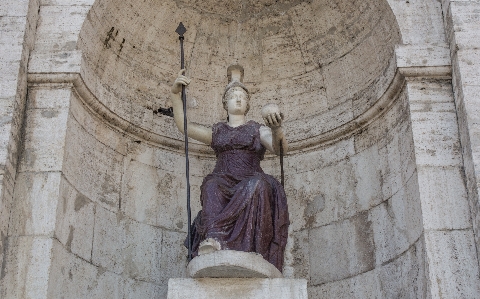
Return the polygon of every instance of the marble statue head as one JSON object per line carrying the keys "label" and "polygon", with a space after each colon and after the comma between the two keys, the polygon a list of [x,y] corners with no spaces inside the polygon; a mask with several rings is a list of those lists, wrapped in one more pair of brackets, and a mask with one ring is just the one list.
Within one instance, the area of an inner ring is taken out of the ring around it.
{"label": "marble statue head", "polygon": [[227,102],[233,91],[240,88],[245,92],[247,99],[247,106],[245,111],[245,115],[249,111],[250,107],[250,93],[246,87],[243,83],[243,79],[244,71],[243,67],[239,65],[230,65],[227,70],[227,75],[229,83],[226,87],[222,100],[223,106],[226,111],[228,111],[227,106]]}

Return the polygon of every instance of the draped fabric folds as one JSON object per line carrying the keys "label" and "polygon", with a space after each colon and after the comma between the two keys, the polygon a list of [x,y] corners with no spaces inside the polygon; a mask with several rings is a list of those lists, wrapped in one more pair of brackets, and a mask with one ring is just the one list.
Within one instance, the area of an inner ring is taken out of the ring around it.
{"label": "draped fabric folds", "polygon": [[221,245],[221,249],[260,253],[265,259],[282,271],[284,251],[287,242],[289,221],[286,196],[283,188],[277,180],[269,175],[264,173],[260,166],[260,161],[264,158],[265,150],[260,141],[259,129],[261,125],[253,121],[237,127],[231,127],[225,123],[218,123],[213,126],[212,147],[217,155],[217,162],[214,171],[204,178],[201,188],[201,199],[202,209],[193,222],[192,237],[193,256],[197,255],[199,244],[207,238],[215,238]]}

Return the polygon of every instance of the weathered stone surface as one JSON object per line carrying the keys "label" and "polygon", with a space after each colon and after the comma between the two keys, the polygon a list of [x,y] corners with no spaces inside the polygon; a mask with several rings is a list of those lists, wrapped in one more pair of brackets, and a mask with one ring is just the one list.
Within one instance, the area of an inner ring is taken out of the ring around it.
{"label": "weathered stone surface", "polygon": [[414,177],[406,183],[406,190],[402,189],[391,197],[389,200],[377,206],[370,211],[369,220],[372,221],[373,235],[375,247],[375,257],[377,266],[383,265],[394,259],[402,254],[414,244],[420,238],[423,231],[422,220],[422,208],[418,198],[418,185]]}
{"label": "weathered stone surface", "polygon": [[423,241],[420,240],[406,251],[395,259],[384,265],[379,267],[374,270],[349,278],[317,286],[310,288],[309,297],[320,298],[332,298],[332,297],[345,298],[427,298],[425,281],[422,277],[425,275],[423,249]]}
{"label": "weathered stone surface", "polygon": [[137,298],[167,298],[167,284],[161,286],[154,284],[135,280],[129,279],[124,282],[124,291],[126,298],[132,299]]}
{"label": "weathered stone surface", "polygon": [[89,198],[76,190],[72,184],[63,176],[60,181],[58,204],[56,215],[57,218],[55,230],[55,236],[62,245],[69,251],[88,261],[92,259],[92,248],[93,244],[95,205]]}
{"label": "weathered stone surface", "polygon": [[124,137],[119,131],[104,123],[97,117],[91,113],[86,108],[82,102],[81,98],[75,93],[71,99],[71,106],[70,111],[72,116],[85,131],[101,143],[109,147],[113,150],[123,155],[127,155],[127,149],[129,142],[133,143],[131,139]]}
{"label": "weathered stone surface", "polygon": [[470,228],[472,224],[470,220],[470,209],[468,203],[466,191],[461,173],[461,169],[457,168],[437,167],[428,167],[420,166],[418,172],[419,185],[422,186],[420,193],[422,201],[422,212],[424,220],[424,229],[431,229],[440,230],[463,229]]}
{"label": "weathered stone surface", "polygon": [[21,173],[17,176],[14,197],[14,205],[12,209],[9,230],[9,236],[42,235],[52,237],[54,232],[57,220],[55,211],[57,210],[58,203],[60,199],[59,193],[61,177],[60,172],[46,172],[32,173],[28,172],[26,173]]}
{"label": "weathered stone surface", "polygon": [[[413,135],[415,143],[415,150],[416,160],[418,165],[440,166],[455,166],[461,163],[460,145],[458,137],[458,131],[456,121],[455,107],[452,98],[451,85],[446,82],[436,83],[409,83],[410,103]],[[431,88],[425,91],[429,84]]]}
{"label": "weathered stone surface", "polygon": [[299,219],[291,224],[294,231],[306,227],[316,227],[347,218],[354,215],[358,211],[357,206],[357,199],[352,184],[355,180],[354,175],[354,166],[348,158],[336,164],[313,171],[287,176],[287,197],[292,204],[292,208],[290,214],[293,219]]}
{"label": "weathered stone surface", "polygon": [[[186,209],[183,203],[185,203],[185,191],[184,175],[181,173],[161,170],[132,160],[127,165],[124,181],[123,209],[127,215],[138,221],[160,226],[171,229],[186,229],[186,224],[184,221],[186,217]],[[195,202],[199,199],[194,198]]]}
{"label": "weathered stone surface", "polygon": [[162,287],[151,283],[133,280],[111,272],[103,268],[94,266],[75,255],[68,252],[62,245],[54,242],[52,274],[53,278],[49,286],[49,293],[47,298],[59,298],[63,297],[68,298],[78,297],[89,298],[110,298],[114,299],[119,298],[166,298],[166,286]]}
{"label": "weathered stone surface", "polygon": [[124,156],[99,141],[83,129],[77,121],[70,117],[67,126],[70,133],[66,136],[65,145],[65,159],[64,174],[69,181],[74,183],[78,191],[99,204],[103,207],[115,212],[119,206],[121,184]]}
{"label": "weathered stone surface", "polygon": [[[185,160],[183,156],[177,153],[166,152],[141,143],[131,142],[128,146],[127,156],[125,160],[125,171],[122,181],[122,211],[131,218],[144,223],[184,232],[187,231],[185,171]],[[192,215],[196,215],[200,208],[200,186],[204,177],[213,170],[213,161],[209,159],[205,161],[191,156],[190,181],[191,187]]]}
{"label": "weathered stone surface", "polygon": [[422,45],[400,45],[395,49],[396,61],[398,67],[412,67],[419,66],[423,67],[434,66],[450,66],[451,62],[449,49],[446,45],[442,46]]}
{"label": "weathered stone surface", "polygon": [[161,229],[126,219],[125,220],[125,230],[126,235],[125,248],[123,252],[125,267],[124,273],[135,280],[159,284],[165,281],[163,273],[166,270],[162,266],[163,254],[162,249],[163,241],[162,239],[163,235]]}
{"label": "weathered stone surface", "polygon": [[381,292],[378,296],[381,298],[430,298],[427,294],[428,288],[428,282],[425,278],[427,271],[425,266],[426,262],[424,240],[421,238],[407,250],[401,254],[395,259],[375,270],[378,278]]}
{"label": "weathered stone surface", "polygon": [[45,237],[22,236],[24,237],[11,237],[8,241],[8,248],[6,248],[6,258],[8,262],[2,269],[2,289],[1,294],[3,298],[20,298],[24,297],[33,298],[47,298],[47,294],[49,279],[49,275],[52,263],[52,253],[53,239]]}
{"label": "weathered stone surface", "polygon": [[425,238],[426,254],[430,265],[428,274],[430,283],[430,294],[441,294],[446,297],[454,297],[458,296],[466,298],[475,298],[480,291],[480,284],[478,270],[478,265],[475,260],[476,252],[472,229],[466,230],[438,231],[429,231],[425,232]]}
{"label": "weathered stone surface", "polygon": [[29,0],[17,0],[19,1],[11,0],[5,0],[0,8],[0,15],[3,16],[11,16],[26,17],[28,12],[28,6]]}
{"label": "weathered stone surface", "polygon": [[48,298],[59,298],[63,297],[68,298],[78,297],[89,298],[166,298],[166,286],[162,287],[151,283],[133,280],[111,272],[101,267],[96,267],[75,255],[68,252],[59,242],[54,244],[52,274],[53,278],[49,286],[49,291]]}
{"label": "weathered stone surface", "polygon": [[220,250],[215,252],[199,255],[190,261],[187,268],[187,275],[192,278],[283,278],[282,273],[260,255],[255,253],[244,252],[229,250]]}
{"label": "weathered stone surface", "polygon": [[221,299],[240,298],[272,298],[285,299],[289,298],[300,299],[304,299],[308,298],[306,284],[306,280],[300,279],[264,279],[254,278],[250,279],[232,278],[217,279],[207,278],[199,279],[169,279],[168,299],[207,298],[217,298]]}
{"label": "weathered stone surface", "polygon": [[[177,6],[168,1],[159,4],[155,14],[142,6],[136,5],[125,9],[115,3],[115,10],[119,17],[115,17],[108,2],[103,6],[94,6],[80,36],[80,48],[85,51],[85,62],[91,71],[84,71],[87,83],[101,102],[109,106],[116,113],[142,127],[150,129],[154,126],[143,108],[152,109],[151,105],[163,105],[168,98],[151,87],[160,85],[160,89],[166,91],[176,66],[170,49],[175,48],[175,40],[170,38],[158,39],[151,36],[153,32],[161,32],[165,36],[174,31],[174,25],[187,19],[186,55],[192,58],[188,62],[189,75],[193,78],[191,92],[193,111],[191,119],[207,125],[224,118],[219,99],[223,90],[223,66],[239,62],[252,72],[245,75],[256,97],[255,106],[267,99],[279,102],[291,113],[290,121],[317,114],[321,111],[327,114],[321,119],[331,119],[316,127],[314,132],[332,124],[332,115],[342,116],[350,120],[349,114],[341,113],[343,106],[333,113],[327,107],[331,108],[346,100],[334,103],[345,90],[329,73],[323,73],[324,69],[341,74],[340,80],[349,86],[347,96],[362,90],[370,84],[389,64],[395,42],[399,40],[398,30],[390,15],[387,3],[382,1],[358,4],[352,11],[350,2],[342,1],[339,7],[299,1],[283,5],[269,4],[270,8],[261,10],[261,15],[270,16],[257,18],[238,15],[232,3],[220,10],[220,14],[202,19],[202,11],[210,9],[207,3],[200,12],[188,5],[182,8],[182,17],[178,12]],[[133,77],[129,70],[132,66],[117,57],[135,57],[136,61],[159,60],[164,67],[155,68],[142,64],[136,64],[140,71]],[[141,30],[136,26],[124,27],[121,16],[130,18],[142,14],[146,30]],[[94,44],[88,36],[94,35],[103,41],[105,46]],[[164,134],[172,135],[167,126],[155,126]],[[341,22],[341,18],[352,18],[356,20],[348,26]],[[332,102],[327,105],[326,96],[330,92]],[[385,90],[389,83],[383,80],[381,89]],[[125,102],[119,94],[125,94],[129,101]],[[259,115],[253,110],[253,118],[259,120]],[[341,65],[334,63],[339,59],[344,59]],[[323,69],[315,70],[319,62]],[[139,82],[138,87],[126,87]],[[199,108],[209,103],[209,109]],[[328,87],[321,88],[328,79]],[[301,137],[292,132],[292,138]],[[245,21],[239,24],[236,17]],[[271,15],[277,10],[283,13]],[[315,16],[309,17],[312,9]],[[361,105],[356,109],[364,111]],[[312,31],[305,31],[313,26]],[[102,78],[100,85],[97,78]],[[205,61],[209,61],[207,69]]]}
{"label": "weathered stone surface", "polygon": [[309,276],[309,262],[308,239],[308,230],[298,231],[300,232],[294,232],[290,227],[289,237],[286,248],[284,256],[284,265],[282,273],[283,273],[284,277],[291,278],[300,278]]}
{"label": "weathered stone surface", "polygon": [[[2,183],[2,189],[0,193],[0,234],[6,236],[9,216],[18,162],[19,147],[23,141],[22,130],[27,90],[27,68],[30,51],[34,42],[39,2],[35,0],[27,1],[21,0],[19,1],[3,1],[0,7],[0,50],[2,54],[0,58],[0,71],[1,75],[0,84],[0,108],[2,112],[0,118],[0,172],[3,176]],[[6,247],[6,237],[3,237],[0,242],[0,247]]]}
{"label": "weathered stone surface", "polygon": [[35,49],[32,54],[29,67],[29,71],[34,73],[43,72],[80,72],[81,52],[76,51],[77,45],[78,35],[86,15],[90,8],[90,5],[42,5],[40,10],[39,21],[43,25],[38,27],[35,45]]}
{"label": "weathered stone surface", "polygon": [[[9,137],[12,126],[11,121],[12,123],[12,116],[14,108],[14,98],[0,99],[0,157],[1,165],[5,165],[7,160],[7,150]],[[2,174],[4,171],[2,168]]]}
{"label": "weathered stone surface", "polygon": [[[474,297],[478,294],[478,269],[469,263],[475,260],[476,250],[471,250],[474,243],[474,236],[467,206],[465,184],[459,183],[459,176],[455,173],[461,165],[463,161],[460,150],[460,139],[453,98],[451,95],[450,84],[445,82],[408,83],[411,97],[412,130],[413,130],[416,161],[418,169],[419,194],[422,206],[425,241],[425,251],[428,258],[427,270],[429,278],[432,283],[428,290],[429,294],[442,294],[441,296],[451,296],[455,293],[467,298]],[[465,286],[460,289],[459,285]]]}
{"label": "weathered stone surface", "polygon": [[[355,178],[355,194],[358,199],[357,206],[359,210],[366,210],[377,205],[385,200],[383,193],[382,186],[384,183],[382,176],[382,172],[386,167],[385,159],[382,160],[379,152],[377,146],[373,146],[368,149],[363,151],[352,157],[352,163],[356,166],[353,174]],[[371,161],[378,161],[378,163],[371,163]]]}
{"label": "weathered stone surface", "polygon": [[[90,290],[94,289],[97,284],[102,282],[102,278],[97,281],[97,274],[100,279],[104,270],[99,269],[90,263],[69,252],[60,242],[53,241],[51,274],[48,283],[48,290],[49,294],[43,298],[80,297],[89,297]],[[114,298],[111,293],[104,294],[106,298]],[[115,290],[115,285],[112,285],[112,289]]]}
{"label": "weathered stone surface", "polygon": [[405,44],[425,44],[432,43],[434,44],[443,42],[445,39],[445,33],[443,29],[442,10],[442,5],[440,1],[433,2],[429,1],[417,1],[401,2],[393,0],[388,0],[391,8],[399,21],[399,25],[402,35],[402,42]]}
{"label": "weathered stone surface", "polygon": [[336,223],[311,230],[309,235],[310,269],[310,280],[311,284],[316,285],[332,281],[339,280],[365,272],[372,270],[375,266],[374,247],[372,224],[368,218],[368,214],[364,212],[346,220]]}
{"label": "weathered stone surface", "polygon": [[162,283],[162,287],[166,286],[169,278],[181,278],[186,277],[187,255],[187,251],[183,244],[186,237],[185,233],[176,232],[165,230],[163,234],[161,250],[162,254],[161,261]]}
{"label": "weathered stone surface", "polygon": [[[308,278],[311,298],[381,298],[478,297],[478,257],[480,222],[478,195],[480,161],[479,146],[479,5],[477,1],[372,0],[306,1],[169,1],[5,0],[0,5],[0,228],[1,298],[64,298],[79,297],[104,298],[166,298],[168,278],[186,276],[186,251],[182,244],[187,232],[182,138],[169,117],[153,115],[152,109],[169,106],[168,91],[178,67],[178,37],[173,33],[180,20],[187,24],[186,42],[187,74],[194,79],[188,91],[189,119],[207,125],[226,119],[220,100],[225,82],[225,68],[233,62],[245,65],[247,85],[252,92],[252,119],[260,121],[260,108],[267,102],[277,103],[285,111],[287,136],[294,150],[285,157],[286,189],[292,222],[284,272],[287,277]],[[193,215],[200,209],[199,192],[203,177],[212,171],[215,159],[207,147],[192,141],[191,174]],[[279,177],[279,159],[269,156],[262,164],[266,172]],[[386,105],[378,105],[384,95]]]}
{"label": "weathered stone surface", "polygon": [[[449,38],[452,46],[457,45],[463,49],[474,48],[478,45],[478,40],[474,38],[477,36],[479,27],[478,18],[478,12],[479,4],[475,1],[444,0],[443,3],[444,16],[446,20],[446,29],[449,34]],[[469,74],[462,74],[465,75]]]}
{"label": "weathered stone surface", "polygon": [[110,271],[119,274],[123,272],[125,268],[125,260],[122,258],[124,249],[126,245],[126,234],[121,215],[97,206],[95,212],[95,220],[92,256],[92,263],[100,267],[105,268]]}
{"label": "weathered stone surface", "polygon": [[[66,123],[68,118],[68,111],[62,103],[60,106],[52,105],[42,105],[42,99],[39,99],[39,106],[36,106],[37,102],[34,100],[26,111],[25,141],[19,171],[57,171],[61,170],[65,152]],[[60,102],[68,100],[71,89],[54,89],[52,90],[46,90],[38,97],[57,98]],[[35,93],[32,97],[36,97]],[[54,99],[53,103],[57,103]]]}
{"label": "weathered stone surface", "polygon": [[[478,48],[479,4],[474,1],[452,1],[446,0],[442,2],[445,22],[445,27],[452,57],[452,80],[459,125],[459,131],[462,149],[471,215],[474,232],[474,236],[477,248],[480,246],[480,239],[479,235],[480,227],[480,220],[478,191],[479,157],[480,157],[478,147],[479,140],[478,131],[478,124],[475,120],[477,114],[478,86],[478,80],[480,73],[478,67],[473,67],[477,64],[478,54]],[[480,257],[478,250],[477,251],[477,258]]]}
{"label": "weathered stone surface", "polygon": [[381,295],[379,277],[375,271],[370,271],[356,276],[342,280],[324,284],[320,286],[314,286],[309,289],[309,294],[310,298],[330,298],[334,297],[343,298],[353,298],[357,299],[364,298],[381,298],[380,293]]}

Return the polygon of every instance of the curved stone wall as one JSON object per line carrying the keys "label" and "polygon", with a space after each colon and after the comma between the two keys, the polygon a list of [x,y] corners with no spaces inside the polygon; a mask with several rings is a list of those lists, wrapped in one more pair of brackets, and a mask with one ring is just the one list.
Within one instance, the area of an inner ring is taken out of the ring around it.
{"label": "curved stone wall", "polygon": [[[123,132],[111,127],[89,109],[75,92],[70,99],[70,108],[65,145],[64,169],[60,185],[60,200],[57,209],[57,223],[55,233],[59,243],[54,244],[54,265],[62,268],[53,270],[54,279],[50,288],[53,297],[69,297],[98,292],[102,297],[109,287],[120,298],[123,293],[137,294],[139,298],[162,298],[166,296],[168,278],[185,276],[186,251],[183,245],[187,230],[186,219],[184,157],[179,153],[166,151],[125,136]],[[199,186],[203,178],[209,171],[213,162],[203,158],[201,162],[193,155],[190,167],[192,191],[192,198],[199,199]],[[194,215],[200,209],[198,200],[194,200],[192,206]]]}
{"label": "curved stone wall", "polygon": [[[124,298],[165,298],[167,278],[185,276],[185,222],[182,140],[169,118],[152,115],[153,108],[168,106],[168,90],[178,67],[178,41],[173,31],[180,20],[188,26],[186,50],[188,73],[194,80],[189,91],[190,118],[207,125],[226,119],[219,100],[225,84],[225,68],[232,63],[242,63],[246,70],[246,82],[253,95],[251,118],[258,120],[259,107],[268,102],[279,102],[287,116],[286,127],[292,150],[286,158],[287,188],[292,224],[284,271],[287,277],[308,278],[310,298],[380,298],[479,297],[477,179],[475,78],[479,68],[475,64],[478,5],[475,1],[319,0],[308,1],[238,0],[229,1],[155,0],[138,1],[88,0],[25,0],[0,3],[2,60],[0,133],[0,297],[4,298]],[[193,198],[197,198],[201,180],[213,167],[214,159],[208,147],[192,143]],[[263,169],[279,177],[278,159],[268,156]],[[198,201],[194,200],[194,214],[199,208]]]}
{"label": "curved stone wall", "polygon": [[421,238],[423,233],[422,218],[408,102],[404,91],[398,95],[393,106],[362,132],[321,149],[288,158],[287,192],[293,221],[291,234],[292,246],[288,261],[289,269],[294,277],[308,277],[311,298],[347,298],[350,292],[356,293],[354,298],[373,297],[398,297],[405,293],[417,298],[422,297],[422,277],[424,269]]}
{"label": "curved stone wall", "polygon": [[[179,67],[178,39],[174,29],[182,20],[188,29],[186,36],[186,58],[187,74],[193,81],[188,91],[190,118],[194,121],[207,125],[224,120],[226,115],[220,102],[226,83],[226,66],[237,63],[245,67],[245,83],[252,93],[251,118],[260,121],[260,108],[268,102],[277,102],[287,114],[286,124],[293,149],[300,149],[305,146],[296,142],[308,140],[350,122],[367,111],[385,92],[394,77],[393,49],[401,41],[398,26],[388,3],[383,0],[330,2],[318,0],[314,1],[262,1],[252,6],[243,6],[236,2],[227,4],[208,1],[199,6],[196,2],[146,1],[141,3],[110,1],[96,2],[89,13],[81,32],[78,47],[82,52],[82,78],[93,94],[107,109],[133,125],[166,139],[174,139],[180,147],[182,138],[172,125],[171,119],[152,116],[152,109],[169,106],[169,89]],[[175,142],[170,140],[163,144]]]}
{"label": "curved stone wall", "polygon": [[[220,100],[226,81],[225,71],[228,64],[239,63],[246,68],[245,81],[252,92],[252,118],[258,121],[260,108],[268,102],[278,102],[288,116],[285,126],[293,150],[286,159],[287,183],[286,187],[292,224],[284,271],[286,276],[310,279],[309,296],[323,297],[342,293],[342,284],[349,284],[348,280],[369,280],[409,254],[421,235],[415,190],[415,167],[411,162],[413,154],[405,94],[397,94],[402,80],[396,72],[393,51],[400,38],[395,19],[386,1],[352,1],[299,1],[288,3],[259,3],[243,10],[234,2],[228,5],[166,1],[137,3],[110,1],[94,3],[83,26],[78,47],[82,52],[81,77],[74,80],[77,93],[72,97],[67,132],[61,195],[64,201],[59,208],[58,241],[56,258],[68,260],[66,268],[58,273],[69,272],[70,281],[50,287],[54,295],[65,296],[81,291],[81,284],[97,288],[100,295],[108,287],[118,293],[136,294],[142,288],[146,293],[137,296],[164,297],[168,278],[185,276],[185,250],[182,245],[186,230],[184,162],[180,147],[183,140],[170,118],[153,115],[152,109],[169,106],[168,91],[177,68],[177,39],[173,33],[180,20],[188,27],[186,47],[188,75],[194,79],[188,91],[191,120],[208,125],[226,118]],[[203,178],[213,167],[214,159],[206,146],[195,146],[190,168],[194,216],[199,209],[199,188]],[[269,157],[262,163],[265,171],[279,177],[278,159]],[[401,273],[393,273],[384,279],[396,285],[395,277]],[[412,262],[411,269],[423,269]]]}
{"label": "curved stone wall", "polygon": [[[412,72],[428,73],[423,66],[442,66],[428,75],[445,78],[450,70],[444,63],[443,34],[439,26],[413,27],[416,23],[435,24],[442,21],[438,3],[419,1],[408,3],[381,0],[247,1],[132,1],[81,1],[79,6],[48,1],[42,4],[36,42],[29,66],[29,105],[46,104],[52,95],[62,99],[62,113],[35,110],[27,112],[26,140],[14,198],[31,199],[22,190],[34,193],[39,182],[29,183],[30,175],[41,181],[40,170],[56,178],[59,196],[55,217],[47,223],[54,226],[53,232],[41,232],[53,248],[44,252],[50,257],[48,297],[99,297],[165,298],[168,278],[185,276],[185,252],[182,244],[186,234],[186,225],[183,140],[170,118],[153,115],[152,109],[169,106],[168,93],[178,67],[178,41],[174,31],[180,20],[188,27],[186,47],[188,75],[194,79],[188,92],[190,118],[205,125],[226,119],[220,100],[226,81],[226,67],[236,62],[245,66],[245,82],[252,93],[251,119],[259,120],[260,107],[269,102],[279,103],[287,116],[285,126],[292,150],[285,159],[286,189],[292,222],[284,272],[287,277],[308,279],[310,298],[428,297],[424,230],[407,84],[399,68],[412,67]],[[192,144],[191,169],[193,216],[200,209],[199,190],[203,177],[213,169],[214,158],[207,146]],[[31,235],[35,213],[24,228],[11,224],[8,237]],[[279,177],[279,159],[270,156],[261,164],[266,172]],[[55,157],[47,150],[33,163],[39,140],[46,144],[55,138]],[[12,221],[20,224],[23,210],[34,209],[22,201],[12,212]],[[30,242],[28,238],[10,242],[9,256],[15,256],[17,245]],[[399,61],[394,49],[401,42],[415,45],[402,48]],[[438,86],[431,82],[417,87],[438,90]],[[47,130],[57,119],[59,132]],[[440,89],[449,100],[448,82]],[[450,123],[446,127],[453,132],[456,128]],[[35,90],[48,91],[40,97]]]}
{"label": "curved stone wall", "polygon": [[[408,102],[403,88],[395,97],[391,106],[361,132],[338,140],[334,143],[286,157],[286,189],[292,222],[284,272],[287,277],[309,278],[309,294],[313,297],[345,296],[348,289],[360,294],[390,294],[394,296],[407,292],[420,298],[423,291],[423,228]],[[106,123],[88,107],[75,92],[71,98],[65,145],[64,171],[62,176],[55,234],[59,243],[54,244],[54,265],[61,267],[53,272],[55,277],[50,290],[59,297],[85,291],[81,286],[98,288],[99,295],[107,288],[114,288],[118,295],[122,292],[135,293],[136,288],[145,289],[145,296],[165,297],[167,278],[185,276],[185,251],[182,245],[186,232],[184,162],[183,153],[163,149],[128,136]],[[194,216],[199,209],[199,187],[204,176],[210,172],[214,164],[214,158],[194,155],[191,159],[191,177]],[[261,164],[265,171],[279,177],[278,160],[270,157]]]}

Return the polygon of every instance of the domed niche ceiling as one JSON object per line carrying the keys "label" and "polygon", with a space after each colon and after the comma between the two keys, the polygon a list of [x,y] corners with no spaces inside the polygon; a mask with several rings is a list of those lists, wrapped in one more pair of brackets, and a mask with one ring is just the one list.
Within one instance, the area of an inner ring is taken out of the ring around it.
{"label": "domed niche ceiling", "polygon": [[226,69],[230,64],[241,64],[245,70],[244,82],[252,93],[251,109],[248,117],[261,122],[260,108],[267,103],[274,102],[280,105],[286,117],[287,137],[292,145],[324,133],[350,122],[370,108],[386,90],[394,75],[393,58],[394,47],[400,40],[398,26],[386,0],[314,0],[310,1],[236,0],[229,1],[209,0],[123,0],[98,0],[90,11],[81,33],[79,47],[83,52],[83,79],[96,98],[110,110],[133,125],[157,135],[181,142],[182,137],[177,131],[171,118],[153,114],[151,110],[169,106],[169,89],[180,67],[180,55],[178,35],[175,31],[180,21],[188,28],[185,37],[185,52],[187,75],[193,79],[188,89],[189,118],[193,121],[207,125],[226,119],[221,100],[227,80]]}

